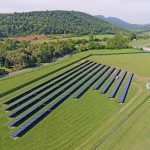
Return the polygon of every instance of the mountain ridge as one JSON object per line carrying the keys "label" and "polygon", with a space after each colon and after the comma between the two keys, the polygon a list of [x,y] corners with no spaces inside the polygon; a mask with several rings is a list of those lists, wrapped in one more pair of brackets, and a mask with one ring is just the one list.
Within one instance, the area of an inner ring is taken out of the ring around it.
{"label": "mountain ridge", "polygon": [[6,14],[0,14],[0,35],[3,36],[19,36],[33,34],[61,34],[65,33],[82,34],[88,34],[92,33],[95,34],[102,33],[106,34],[106,33],[110,34],[114,34],[117,32],[123,31],[124,32],[125,31],[103,20],[99,19],[96,17],[82,12],[72,11],[65,11],[57,10],[55,11],[38,11],[30,12]]}
{"label": "mountain ridge", "polygon": [[101,15],[96,15],[96,17],[112,24],[118,27],[128,30],[141,30],[145,31],[146,30],[150,30],[150,24],[135,24],[129,23],[121,19],[114,17],[105,17]]}

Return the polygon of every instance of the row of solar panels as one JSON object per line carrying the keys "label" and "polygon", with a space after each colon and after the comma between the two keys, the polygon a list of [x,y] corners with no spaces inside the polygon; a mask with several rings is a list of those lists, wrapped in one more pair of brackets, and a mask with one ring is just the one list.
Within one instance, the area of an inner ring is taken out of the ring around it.
{"label": "row of solar panels", "polygon": [[[71,86],[75,85],[74,87],[64,94],[47,108],[37,115],[31,120],[20,128],[9,137],[16,137],[23,133],[28,128],[41,117],[46,114],[49,110],[51,110],[57,106],[64,100],[74,92],[78,90],[78,89],[92,78],[94,78],[92,80],[83,87],[73,96],[75,99],[80,97],[82,95],[109,69],[109,70],[106,74],[97,84],[94,88],[94,89],[98,89],[109,77],[114,71],[115,69],[114,67],[110,67],[103,65],[97,64],[93,62],[89,61],[87,61],[77,66],[70,69],[69,70],[71,71],[66,71],[66,74],[62,72],[62,76],[59,76],[55,83],[55,76],[52,82],[52,84],[44,82],[45,85],[41,88],[33,90],[30,90],[29,95],[26,96],[20,99],[4,109],[7,110],[11,110],[19,106],[25,102],[28,101],[26,104],[18,108],[14,111],[12,113],[8,114],[8,117],[15,117],[17,116],[34,105],[47,96],[47,98],[43,101],[35,106],[30,110],[21,115],[7,126],[17,126],[21,124],[27,119],[34,114],[44,107],[45,107],[45,104],[49,104],[49,103],[71,87]],[[102,90],[101,93],[105,93],[107,91],[114,81],[116,77],[120,72],[122,70],[118,69],[117,69],[113,76]],[[114,97],[126,74],[126,71],[123,71],[119,79],[112,92],[111,91],[111,96]],[[126,88],[123,89],[124,93],[121,99],[125,99],[129,85],[131,82],[132,77],[128,79],[128,82],[126,82]],[[42,94],[34,99],[29,101],[31,93],[32,94],[39,94],[40,91]],[[51,85],[52,87],[46,91],[47,92],[42,93],[43,88],[47,87],[47,86]],[[49,96],[52,92],[54,92],[55,90],[56,92]],[[58,83],[57,81],[63,81]],[[62,88],[59,91],[58,88]],[[124,100],[120,101],[118,102],[123,102]],[[80,80],[83,78],[82,82]],[[13,97],[10,101],[14,99]],[[51,82],[51,79],[48,80]],[[66,85],[63,87],[61,86]],[[19,94],[22,95],[23,97],[23,94]],[[65,80],[60,80],[63,79]]]}

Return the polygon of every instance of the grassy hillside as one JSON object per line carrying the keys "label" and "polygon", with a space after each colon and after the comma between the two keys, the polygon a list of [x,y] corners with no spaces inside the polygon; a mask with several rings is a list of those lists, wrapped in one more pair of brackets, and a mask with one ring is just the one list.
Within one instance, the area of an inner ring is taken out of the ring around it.
{"label": "grassy hillside", "polygon": [[[76,54],[58,62],[43,68],[35,70],[26,74],[5,80],[0,80],[1,98],[1,99],[5,100],[39,83],[55,75],[55,74],[49,76],[27,86],[22,86],[22,88],[16,88],[32,80],[61,67],[90,54],[96,54],[86,59],[91,60],[96,62],[114,66],[131,71],[136,72],[128,94],[125,103],[121,105],[116,102],[120,94],[118,93],[115,98],[111,100],[107,98],[108,94],[114,85],[111,88],[106,95],[100,95],[99,91],[95,91],[91,88],[77,101],[73,100],[72,96],[69,98],[47,116],[39,123],[27,133],[23,137],[13,140],[8,137],[16,128],[9,129],[6,125],[14,119],[5,118],[8,113],[3,111],[3,104],[0,105],[0,116],[1,120],[0,124],[1,128],[0,144],[2,150],[15,150],[17,149],[24,150],[28,149],[33,150],[39,149],[52,150],[91,150],[100,149],[105,150],[113,149],[118,150],[122,149],[135,150],[149,150],[150,143],[149,142],[149,122],[148,117],[149,111],[149,101],[145,101],[145,98],[149,95],[149,91],[145,87],[146,82],[150,76],[149,66],[150,60],[150,55],[146,53],[140,53],[143,51],[132,49],[123,50],[93,50]],[[56,74],[60,73],[67,69],[63,69]],[[119,91],[120,92],[123,87],[124,81]]]}
{"label": "grassy hillside", "polygon": [[68,33],[79,34],[83,34],[96,33],[94,34],[101,33],[111,33],[113,34],[122,30],[116,27],[115,27],[109,23],[99,19],[93,16],[81,12],[71,11],[40,11],[38,12],[19,13],[9,14],[0,14],[0,36],[16,36],[20,35],[39,34],[59,34]]}

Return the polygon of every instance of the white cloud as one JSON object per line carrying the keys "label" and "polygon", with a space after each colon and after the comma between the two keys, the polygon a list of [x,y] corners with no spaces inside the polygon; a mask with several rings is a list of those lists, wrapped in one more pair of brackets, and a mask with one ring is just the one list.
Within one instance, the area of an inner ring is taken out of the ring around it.
{"label": "white cloud", "polygon": [[0,0],[0,12],[19,12],[26,11],[45,10],[74,10],[81,11],[89,13],[93,15],[98,15],[98,14],[107,16],[111,16],[118,17],[127,21],[134,23],[150,23],[150,10],[149,5],[150,7],[150,1],[148,0]]}

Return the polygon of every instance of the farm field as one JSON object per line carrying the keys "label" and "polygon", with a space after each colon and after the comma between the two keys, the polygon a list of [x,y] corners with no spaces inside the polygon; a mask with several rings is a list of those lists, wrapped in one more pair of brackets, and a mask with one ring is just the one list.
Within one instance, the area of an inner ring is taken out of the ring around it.
{"label": "farm field", "polygon": [[[87,39],[88,41],[89,37],[89,36],[84,35],[86,36],[81,36],[73,37],[75,36],[71,37],[67,37],[63,38],[61,35],[59,38],[59,35],[55,37],[57,39],[49,38],[42,39],[36,40],[32,40],[33,45],[34,44],[48,42],[54,42],[58,40],[64,40],[71,39],[75,40],[82,39]],[[107,34],[103,34],[99,35],[94,35],[94,39],[95,38],[101,39],[106,37],[108,38],[111,38],[115,35]]]}
{"label": "farm field", "polygon": [[[132,83],[124,104],[117,103],[121,91],[125,82],[124,80],[116,96],[113,100],[108,99],[108,94],[112,89],[115,83],[114,83],[106,94],[100,94],[100,91],[105,84],[97,91],[93,91],[93,85],[82,97],[75,101],[72,97],[72,95],[53,111],[49,114],[33,128],[23,136],[15,140],[8,137],[16,128],[9,129],[6,125],[14,119],[6,118],[6,115],[10,113],[3,110],[4,107],[2,103],[0,105],[0,119],[1,117],[0,125],[1,129],[0,144],[2,150],[14,150],[18,149],[23,150],[29,149],[34,150],[39,149],[58,150],[90,150],[99,149],[105,150],[110,149],[121,150],[119,149],[139,150],[143,149],[148,150],[150,146],[149,138],[150,138],[148,125],[149,123],[148,117],[149,111],[148,109],[150,105],[148,96],[150,95],[148,90],[145,88],[146,82],[150,80],[150,70],[149,72],[150,57],[149,53],[144,53],[143,51],[134,49],[125,49],[123,50],[92,50],[75,54],[50,65],[36,69],[30,72],[7,78],[7,77],[0,79],[0,97],[1,101],[5,101],[14,96],[48,79],[57,75],[84,61],[81,61],[59,71],[53,74],[49,73],[53,71],[89,55],[93,55],[84,60],[89,60],[109,66],[114,66],[135,73]],[[138,136],[141,130],[143,135]],[[45,110],[46,106],[39,111]],[[47,74],[47,76],[40,78],[46,74]],[[36,115],[35,113],[32,117]]]}

